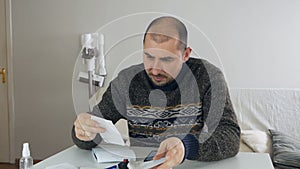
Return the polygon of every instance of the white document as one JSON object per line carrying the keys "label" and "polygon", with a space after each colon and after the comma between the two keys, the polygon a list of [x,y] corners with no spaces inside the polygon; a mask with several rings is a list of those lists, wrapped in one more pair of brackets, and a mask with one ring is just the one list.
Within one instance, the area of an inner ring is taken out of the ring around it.
{"label": "white document", "polygon": [[115,126],[116,125],[113,125],[112,121],[104,119],[99,117],[93,116],[91,116],[91,119],[97,121],[101,127],[105,128],[106,130],[104,133],[100,133],[101,136],[103,140],[107,143],[115,144],[124,146],[125,144],[123,139],[121,135]]}
{"label": "white document", "polygon": [[99,145],[99,147],[93,148],[92,151],[93,155],[95,159],[98,163],[113,162],[120,162],[124,160],[122,159],[135,160],[136,158],[136,156],[133,150],[126,146],[122,146],[106,145]]}

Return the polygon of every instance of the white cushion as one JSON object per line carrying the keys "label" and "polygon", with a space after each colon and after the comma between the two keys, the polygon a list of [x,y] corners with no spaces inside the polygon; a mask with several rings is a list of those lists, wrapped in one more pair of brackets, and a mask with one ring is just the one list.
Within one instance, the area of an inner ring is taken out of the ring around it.
{"label": "white cushion", "polygon": [[239,151],[242,152],[254,152],[250,147],[241,140],[240,142],[240,146]]}
{"label": "white cushion", "polygon": [[270,135],[266,132],[258,130],[242,130],[241,133],[241,140],[246,144],[255,152],[263,153],[267,153],[271,154],[272,150],[272,144]]}

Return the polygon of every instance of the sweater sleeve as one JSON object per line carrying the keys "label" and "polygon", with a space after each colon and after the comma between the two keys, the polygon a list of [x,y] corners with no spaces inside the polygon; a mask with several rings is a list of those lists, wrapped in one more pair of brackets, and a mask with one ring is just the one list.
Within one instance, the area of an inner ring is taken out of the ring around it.
{"label": "sweater sleeve", "polygon": [[[109,86],[103,95],[102,99],[99,104],[94,107],[92,112],[89,112],[90,114],[110,120],[115,124],[119,119],[124,118],[119,111],[125,112],[124,111],[124,105],[123,100],[121,96],[115,85],[115,84],[114,80]],[[102,140],[100,134],[97,134],[95,138],[93,140],[89,141],[84,141],[77,138],[75,132],[74,126],[73,125],[71,136],[72,134],[72,139],[75,145],[76,145],[80,148],[89,150],[97,146]]]}
{"label": "sweater sleeve", "polygon": [[212,77],[210,79],[211,84],[206,91],[203,98],[203,113],[205,124],[207,131],[202,130],[200,135],[197,139],[194,135],[188,134],[182,141],[185,147],[185,158],[191,160],[208,161],[212,161],[219,160],[227,158],[234,156],[238,153],[239,149],[240,141],[240,130],[233,107],[231,102],[230,97],[226,83],[224,78],[221,72],[219,71]]}

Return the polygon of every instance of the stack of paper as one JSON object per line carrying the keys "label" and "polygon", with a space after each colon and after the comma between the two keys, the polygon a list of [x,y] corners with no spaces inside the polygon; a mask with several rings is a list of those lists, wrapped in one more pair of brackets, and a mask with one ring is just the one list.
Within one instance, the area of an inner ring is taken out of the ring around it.
{"label": "stack of paper", "polygon": [[99,147],[93,148],[92,151],[94,157],[96,161],[100,163],[111,162],[119,162],[124,160],[122,159],[135,160],[136,157],[134,151],[129,148],[130,147],[125,146],[107,145],[99,145]]}

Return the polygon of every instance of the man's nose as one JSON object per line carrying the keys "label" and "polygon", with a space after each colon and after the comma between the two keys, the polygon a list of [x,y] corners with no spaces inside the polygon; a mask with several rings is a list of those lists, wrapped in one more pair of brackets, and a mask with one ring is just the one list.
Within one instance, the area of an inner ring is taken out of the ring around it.
{"label": "man's nose", "polygon": [[162,68],[161,66],[162,66],[159,61],[154,61],[152,65],[152,74],[156,75],[159,74]]}
{"label": "man's nose", "polygon": [[152,74],[155,75],[156,75],[160,74],[160,69],[154,68],[152,68],[151,71]]}
{"label": "man's nose", "polygon": [[155,69],[162,69],[162,66],[159,60],[156,59],[152,64],[152,68]]}

